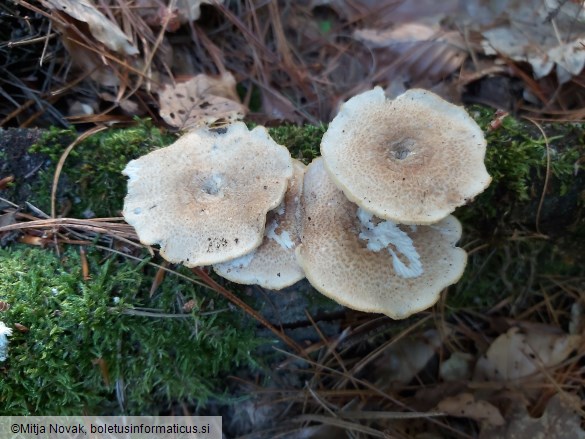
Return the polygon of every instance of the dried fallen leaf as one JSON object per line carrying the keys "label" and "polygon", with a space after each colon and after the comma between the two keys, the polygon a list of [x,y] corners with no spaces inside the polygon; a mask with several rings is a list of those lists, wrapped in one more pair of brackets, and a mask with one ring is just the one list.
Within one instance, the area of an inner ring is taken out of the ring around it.
{"label": "dried fallen leaf", "polygon": [[379,51],[385,51],[387,56],[377,62],[385,64],[394,64],[397,69],[410,71],[415,78],[425,77],[435,79],[444,77],[459,69],[467,57],[467,52],[462,36],[457,32],[442,32],[438,26],[433,26],[421,23],[405,23],[389,29],[359,29],[354,32],[354,37],[371,49]]}
{"label": "dried fallen leaf", "polygon": [[0,301],[0,312],[5,311],[6,311],[10,308],[10,304],[6,302],[2,301]]}
{"label": "dried fallen leaf", "polygon": [[486,40],[483,44],[484,52],[489,55],[502,54],[514,60],[527,62],[532,66],[535,78],[541,78],[549,74],[555,66],[558,79],[560,83],[564,83],[580,73],[585,66],[585,53],[581,48],[585,40],[585,17],[582,6],[574,2],[569,2],[561,0],[554,0],[538,1],[515,1],[507,9],[507,22],[481,32]]}
{"label": "dried fallen leaf", "polygon": [[62,36],[61,41],[71,58],[73,65],[90,75],[93,80],[104,87],[117,87],[121,81],[114,71],[108,64],[107,60],[77,41],[79,38],[78,31],[75,31],[72,26],[60,20],[54,20],[53,25]]}
{"label": "dried fallen leaf", "polygon": [[200,127],[229,123],[243,118],[247,110],[239,101],[235,87],[236,83],[234,78],[229,72],[220,77],[214,78],[204,74],[197,75],[188,81],[166,86],[159,94],[160,116],[170,125],[185,130],[194,129]]}
{"label": "dried fallen leaf", "polygon": [[441,334],[436,330],[429,330],[421,334],[399,340],[387,349],[374,363],[375,373],[379,378],[376,383],[380,387],[385,388],[394,383],[408,384],[425,366],[428,362],[436,353],[442,344]]}
{"label": "dried fallen leaf", "polygon": [[558,331],[552,332],[548,329],[537,329],[521,332],[518,327],[512,327],[507,333],[499,336],[491,345],[485,355],[478,360],[474,374],[474,380],[509,381],[518,380],[539,372],[544,368],[555,366],[565,360],[573,350],[577,348],[581,342],[583,336],[577,335],[569,335]]}
{"label": "dried fallen leaf", "polygon": [[27,327],[19,323],[14,323],[14,327],[20,332],[22,333],[26,333],[29,332],[30,329]]}
{"label": "dried fallen leaf", "polygon": [[540,418],[531,418],[523,405],[515,405],[506,416],[507,424],[500,426],[484,425],[479,435],[479,439],[524,439],[528,438],[535,439],[539,438],[556,439],[585,439],[585,432],[581,427],[581,418],[575,409],[583,403],[576,395],[562,394],[557,394],[550,399],[544,412]]}
{"label": "dried fallen leaf", "polygon": [[493,426],[500,426],[504,425],[505,421],[498,409],[487,401],[480,400],[476,401],[474,396],[469,393],[462,393],[456,396],[446,398],[439,403],[437,407],[438,411],[446,413],[452,416],[470,418],[477,421],[486,423]]}
{"label": "dried fallen leaf", "polygon": [[111,50],[120,53],[128,55],[134,55],[138,53],[138,49],[131,44],[130,40],[118,26],[117,24],[111,21],[104,15],[92,4],[87,0],[41,0],[47,7],[58,10],[78,20],[88,24],[92,36]]}

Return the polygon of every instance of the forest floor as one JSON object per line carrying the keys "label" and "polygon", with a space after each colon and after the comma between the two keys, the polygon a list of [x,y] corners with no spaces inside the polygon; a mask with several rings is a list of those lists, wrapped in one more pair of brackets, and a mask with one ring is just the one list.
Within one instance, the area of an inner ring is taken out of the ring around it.
{"label": "forest floor", "polygon": [[[536,428],[554,437],[584,437],[585,268],[581,260],[585,248],[584,13],[582,2],[531,1],[465,2],[396,1],[194,2],[153,0],[84,2],[77,0],[16,1],[0,7],[0,210],[0,321],[12,330],[7,359],[0,363],[0,406],[5,414],[221,414],[227,438],[330,438],[523,437]],[[317,293],[305,280],[280,292],[235,285],[202,268],[190,269],[163,261],[154,249],[141,244],[133,228],[120,218],[127,182],[121,171],[129,160],[174,142],[178,132],[240,120],[269,127],[269,134],[306,164],[319,155],[320,139],[343,101],[377,85],[392,99],[410,88],[425,88],[466,109],[484,131],[488,146],[485,163],[494,181],[484,193],[454,213],[464,225],[460,246],[470,255],[463,279],[445,290],[435,307],[402,320],[350,310]]]}

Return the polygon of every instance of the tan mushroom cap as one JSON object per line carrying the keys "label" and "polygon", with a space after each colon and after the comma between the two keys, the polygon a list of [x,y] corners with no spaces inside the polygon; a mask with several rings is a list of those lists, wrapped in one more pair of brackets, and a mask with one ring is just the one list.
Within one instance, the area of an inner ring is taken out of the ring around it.
{"label": "tan mushroom cap", "polygon": [[297,257],[309,281],[318,291],[348,307],[362,311],[383,313],[395,319],[401,319],[432,306],[438,299],[442,289],[458,280],[461,276],[465,267],[467,256],[465,251],[455,246],[461,235],[461,225],[455,217],[449,216],[438,223],[428,226],[398,226],[410,237],[422,264],[422,274],[409,278],[398,275],[393,267],[393,259],[388,251],[372,251],[367,248],[367,242],[359,238],[361,224],[356,213],[358,206],[348,200],[334,184],[325,170],[322,159],[317,159],[307,168],[301,202],[303,215],[301,244],[297,249]]}
{"label": "tan mushroom cap", "polygon": [[300,161],[293,159],[293,175],[283,201],[277,208],[269,212],[267,216],[265,234],[262,244],[250,253],[239,258],[212,266],[216,273],[231,281],[246,285],[256,284],[268,289],[279,290],[289,286],[304,278],[304,273],[296,260],[295,249],[300,243],[300,199],[306,166]]}
{"label": "tan mushroom cap", "polygon": [[266,214],[281,203],[292,174],[292,164],[289,151],[272,140],[264,128],[258,127],[251,131],[242,123],[236,123],[225,128],[215,130],[205,129],[189,132],[170,146],[152,152],[128,163],[123,173],[129,177],[128,194],[125,199],[123,214],[127,222],[135,228],[142,244],[159,244],[161,255],[170,262],[182,263],[189,267],[213,264],[236,258],[250,252],[261,244],[264,233]]}
{"label": "tan mushroom cap", "polygon": [[361,207],[379,217],[403,224],[431,224],[443,218],[484,190],[491,181],[484,164],[486,144],[482,130],[463,108],[450,104],[431,92],[413,88],[393,100],[387,100],[382,89],[377,87],[348,100],[329,126],[322,140],[321,151],[327,169],[337,186],[341,188],[347,197]]}

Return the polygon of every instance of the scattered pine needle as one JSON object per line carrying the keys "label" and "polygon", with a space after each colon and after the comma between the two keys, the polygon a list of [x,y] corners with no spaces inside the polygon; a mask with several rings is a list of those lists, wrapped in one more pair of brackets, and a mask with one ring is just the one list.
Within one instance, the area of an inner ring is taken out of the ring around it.
{"label": "scattered pine needle", "polygon": [[109,127],[105,126],[96,126],[83,133],[74,140],[65,150],[62,154],[57,164],[56,169],[54,175],[52,188],[51,195],[51,217],[54,218],[56,217],[56,195],[60,176],[65,162],[68,156],[75,146],[82,142],[82,141],[99,132],[106,130]]}
{"label": "scattered pine needle", "polygon": [[541,133],[543,137],[545,143],[546,149],[546,171],[544,183],[539,202],[536,216],[535,227],[538,234],[542,235],[540,228],[540,220],[545,197],[548,190],[549,183],[551,171],[551,157],[550,146],[548,138],[544,130],[540,124],[534,120],[529,117],[524,118],[534,124]]}

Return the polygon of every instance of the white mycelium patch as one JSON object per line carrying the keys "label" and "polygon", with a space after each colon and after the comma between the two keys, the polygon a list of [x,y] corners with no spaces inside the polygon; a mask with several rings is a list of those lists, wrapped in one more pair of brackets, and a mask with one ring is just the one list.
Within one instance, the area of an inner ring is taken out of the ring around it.
{"label": "white mycelium patch", "polygon": [[251,252],[235,259],[218,264],[216,265],[222,267],[228,272],[234,269],[240,269],[248,267],[252,261],[255,255],[255,250]]}
{"label": "white mycelium patch", "polygon": [[[414,278],[422,275],[423,269],[420,257],[414,246],[411,238],[394,223],[390,221],[382,221],[376,225],[372,221],[373,215],[358,207],[357,216],[361,224],[361,232],[358,238],[368,241],[367,248],[372,251],[377,252],[383,249],[387,249],[392,256],[394,269],[398,275],[404,278]],[[396,248],[397,252],[403,255],[408,261],[408,266],[400,260],[390,244]]]}
{"label": "white mycelium patch", "polygon": [[274,219],[267,228],[266,231],[266,236],[271,239],[278,243],[282,248],[286,249],[290,249],[294,247],[294,243],[291,238],[289,233],[285,230],[282,230],[280,234],[276,234],[276,230],[279,226],[278,222]]}
{"label": "white mycelium patch", "polygon": [[279,216],[283,216],[285,213],[285,203],[283,202],[278,206],[276,211]]}
{"label": "white mycelium patch", "polygon": [[12,329],[5,326],[4,322],[0,322],[0,361],[5,361],[8,356],[8,340],[7,336],[12,336]]}

